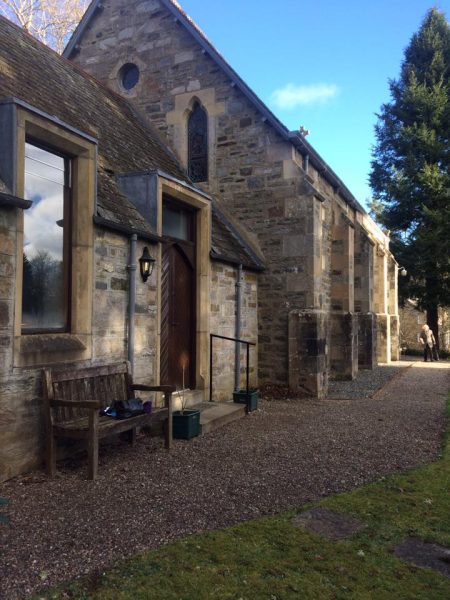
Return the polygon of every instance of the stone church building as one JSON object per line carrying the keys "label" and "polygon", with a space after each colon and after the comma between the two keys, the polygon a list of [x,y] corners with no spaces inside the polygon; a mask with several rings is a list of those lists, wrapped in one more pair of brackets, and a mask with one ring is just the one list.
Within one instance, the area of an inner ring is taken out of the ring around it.
{"label": "stone church building", "polygon": [[[329,376],[352,379],[358,371],[398,357],[397,265],[389,250],[389,240],[300,132],[289,132],[227,63],[175,1],[169,0],[94,0],[61,57],[0,17],[0,481],[38,465],[42,456],[43,422],[41,372],[42,366],[82,366],[131,360],[136,382],[183,385],[180,362],[187,361],[184,385],[196,399],[209,399],[209,383],[213,374],[213,400],[229,401],[233,389],[244,385],[245,352],[229,341],[216,339],[210,364],[210,334],[255,342],[250,358],[251,385],[274,383],[318,399],[326,395]],[[156,266],[146,282],[139,274],[138,259],[148,253]]]}

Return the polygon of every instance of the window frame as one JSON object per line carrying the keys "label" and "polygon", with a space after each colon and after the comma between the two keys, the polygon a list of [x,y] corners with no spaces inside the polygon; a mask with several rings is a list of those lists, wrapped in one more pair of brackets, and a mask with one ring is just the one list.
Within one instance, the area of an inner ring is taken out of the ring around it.
{"label": "window frame", "polygon": [[[21,324],[21,335],[31,335],[59,333],[68,333],[71,329],[71,292],[72,286],[71,282],[72,266],[72,184],[72,161],[74,157],[62,152],[47,144],[38,140],[31,136],[25,136],[25,143],[46,151],[59,157],[64,160],[64,176],[63,217],[64,222],[63,233],[63,289],[64,293],[63,297],[65,318],[65,324],[63,327],[43,328],[24,327]],[[22,306],[21,315],[23,312],[23,294],[22,297]]]}
{"label": "window frame", "polygon": [[68,324],[66,331],[30,332],[29,330],[22,332],[22,302],[24,218],[23,211],[17,211],[16,270],[16,281],[14,321],[14,348],[13,367],[34,367],[90,359],[92,355],[92,325],[94,278],[94,229],[93,216],[95,212],[97,140],[65,124],[28,106],[16,105],[14,163],[15,188],[17,196],[24,197],[25,181],[25,142],[30,142],[70,159],[72,191],[71,196],[70,252],[71,256],[68,274],[69,279]]}
{"label": "window frame", "polygon": [[[207,183],[209,180],[209,123],[208,112],[200,102],[196,100],[193,105],[187,120],[187,160],[188,174],[191,180],[195,183]],[[193,175],[191,165],[192,161],[197,160],[192,156],[191,143],[191,123],[197,112],[201,112],[204,116],[205,121],[204,142],[204,148],[205,152],[204,159],[205,163],[203,166],[205,177],[201,179],[195,178]]]}

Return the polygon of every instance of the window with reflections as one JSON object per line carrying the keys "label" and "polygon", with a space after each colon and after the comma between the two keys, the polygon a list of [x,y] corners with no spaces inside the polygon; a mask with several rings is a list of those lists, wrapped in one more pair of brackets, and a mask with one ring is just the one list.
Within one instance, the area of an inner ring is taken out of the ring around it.
{"label": "window with reflections", "polygon": [[24,214],[23,285],[22,298],[22,333],[62,332],[69,329],[69,309],[68,304],[69,292],[70,244],[70,159],[28,142],[25,148],[25,198],[34,202]]}
{"label": "window with reflections", "polygon": [[197,101],[189,117],[188,124],[188,172],[192,181],[197,182],[203,182],[208,180],[208,129],[207,114]]}

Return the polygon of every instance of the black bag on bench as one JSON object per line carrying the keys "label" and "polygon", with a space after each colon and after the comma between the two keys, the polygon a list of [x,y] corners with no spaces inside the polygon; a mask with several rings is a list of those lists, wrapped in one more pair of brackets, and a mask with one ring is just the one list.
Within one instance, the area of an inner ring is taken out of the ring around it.
{"label": "black bag on bench", "polygon": [[139,415],[144,413],[144,408],[143,401],[139,398],[131,398],[133,399],[117,401],[114,404],[114,408],[116,412],[116,418],[120,419],[124,419]]}

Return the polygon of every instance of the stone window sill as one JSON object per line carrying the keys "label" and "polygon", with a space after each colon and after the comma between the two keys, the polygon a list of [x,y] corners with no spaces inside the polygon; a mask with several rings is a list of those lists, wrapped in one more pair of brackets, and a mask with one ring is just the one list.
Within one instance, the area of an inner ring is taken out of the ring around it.
{"label": "stone window sill", "polygon": [[90,336],[86,335],[78,335],[66,333],[59,333],[51,334],[47,333],[45,334],[22,335],[16,339],[15,350],[15,366],[20,367],[32,367],[48,365],[64,362],[64,363],[79,360],[84,360],[90,358]]}

